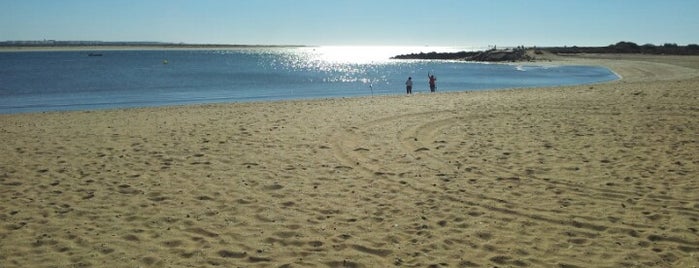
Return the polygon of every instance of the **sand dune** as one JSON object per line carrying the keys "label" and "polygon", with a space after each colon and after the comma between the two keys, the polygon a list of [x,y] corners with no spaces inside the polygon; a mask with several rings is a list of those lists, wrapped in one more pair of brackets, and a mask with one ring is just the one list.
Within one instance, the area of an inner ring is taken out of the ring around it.
{"label": "sand dune", "polygon": [[679,66],[674,58],[557,58],[564,64],[604,64],[625,78],[612,83],[568,87],[278,102],[34,114],[0,115],[0,267],[19,267],[495,267],[699,267],[699,135],[699,58],[685,57]]}

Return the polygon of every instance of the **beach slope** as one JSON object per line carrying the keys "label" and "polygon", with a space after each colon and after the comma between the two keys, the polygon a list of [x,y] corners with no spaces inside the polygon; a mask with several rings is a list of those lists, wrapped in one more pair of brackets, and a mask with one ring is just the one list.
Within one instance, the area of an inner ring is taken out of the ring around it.
{"label": "beach slope", "polygon": [[624,78],[620,81],[591,85],[528,89],[256,103],[243,103],[117,110],[0,115],[0,263],[5,267],[490,267],[699,267],[699,90],[699,57],[590,56],[555,59],[564,64],[607,65]]}

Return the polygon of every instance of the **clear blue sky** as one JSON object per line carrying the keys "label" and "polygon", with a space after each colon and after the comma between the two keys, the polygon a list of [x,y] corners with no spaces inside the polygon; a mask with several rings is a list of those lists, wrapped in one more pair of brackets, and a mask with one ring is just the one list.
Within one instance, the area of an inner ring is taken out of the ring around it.
{"label": "clear blue sky", "polygon": [[607,45],[621,41],[658,44],[675,43],[682,45],[699,43],[699,0],[413,0],[59,0],[0,0],[0,40],[44,40],[157,41],[195,43],[331,45],[385,45],[482,46],[495,44],[500,46],[533,45]]}

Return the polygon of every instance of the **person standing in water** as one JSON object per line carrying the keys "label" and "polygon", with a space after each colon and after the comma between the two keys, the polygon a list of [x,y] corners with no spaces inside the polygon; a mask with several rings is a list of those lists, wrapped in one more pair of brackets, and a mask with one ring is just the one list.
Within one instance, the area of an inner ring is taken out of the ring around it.
{"label": "person standing in water", "polygon": [[411,77],[410,76],[406,82],[405,82],[407,94],[412,94],[412,92],[413,82]]}
{"label": "person standing in water", "polygon": [[436,78],[433,74],[429,74],[428,72],[429,83],[430,89],[431,92],[435,92],[436,86]]}

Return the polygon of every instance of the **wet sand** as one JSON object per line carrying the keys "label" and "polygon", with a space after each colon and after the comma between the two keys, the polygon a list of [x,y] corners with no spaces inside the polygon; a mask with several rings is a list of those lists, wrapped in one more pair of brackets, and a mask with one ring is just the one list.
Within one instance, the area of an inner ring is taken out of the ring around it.
{"label": "wet sand", "polygon": [[554,63],[607,65],[624,78],[610,83],[565,87],[296,101],[189,106],[97,111],[0,115],[0,267],[530,267],[699,267],[699,57],[591,56],[556,58]]}

